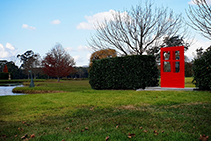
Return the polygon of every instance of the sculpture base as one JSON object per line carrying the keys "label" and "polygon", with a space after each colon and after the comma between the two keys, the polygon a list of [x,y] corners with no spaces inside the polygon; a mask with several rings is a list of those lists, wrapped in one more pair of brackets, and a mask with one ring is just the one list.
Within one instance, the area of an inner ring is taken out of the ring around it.
{"label": "sculpture base", "polygon": [[138,89],[135,91],[190,91],[197,90],[197,88],[171,88],[157,87],[147,87],[144,89]]}

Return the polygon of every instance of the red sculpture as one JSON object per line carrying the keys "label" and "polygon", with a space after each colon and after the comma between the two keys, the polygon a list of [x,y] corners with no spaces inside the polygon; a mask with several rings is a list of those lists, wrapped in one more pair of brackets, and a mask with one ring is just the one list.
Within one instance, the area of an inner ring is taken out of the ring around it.
{"label": "red sculpture", "polygon": [[178,88],[184,88],[185,80],[185,72],[184,55],[184,46],[178,46],[176,47],[169,47],[161,48],[161,52],[160,56],[161,66],[160,70],[161,74],[161,87]]}

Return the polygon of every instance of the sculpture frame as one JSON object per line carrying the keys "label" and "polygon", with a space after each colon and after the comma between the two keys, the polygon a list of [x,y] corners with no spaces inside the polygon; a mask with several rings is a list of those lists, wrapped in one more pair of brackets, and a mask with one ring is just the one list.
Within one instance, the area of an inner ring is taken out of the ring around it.
{"label": "sculpture frame", "polygon": [[184,46],[176,46],[174,47],[169,47],[161,48],[160,57],[160,62],[161,68],[160,66],[161,80],[161,87],[172,88],[184,88],[185,86],[185,71],[184,52]]}

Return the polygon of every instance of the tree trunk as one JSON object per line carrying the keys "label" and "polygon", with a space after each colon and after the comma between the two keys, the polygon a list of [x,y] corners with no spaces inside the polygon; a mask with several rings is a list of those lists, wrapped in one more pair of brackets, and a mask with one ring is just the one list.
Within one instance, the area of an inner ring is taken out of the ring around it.
{"label": "tree trunk", "polygon": [[60,82],[60,78],[58,76],[57,78],[58,82]]}

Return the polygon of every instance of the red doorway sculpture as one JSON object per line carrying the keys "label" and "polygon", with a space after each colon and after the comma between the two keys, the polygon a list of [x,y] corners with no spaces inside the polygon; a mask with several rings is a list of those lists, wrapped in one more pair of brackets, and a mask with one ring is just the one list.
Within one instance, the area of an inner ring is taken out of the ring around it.
{"label": "red doorway sculpture", "polygon": [[185,80],[185,75],[184,52],[184,46],[178,46],[176,47],[169,47],[161,48],[160,61],[161,59],[161,66],[160,70],[161,74],[161,87],[178,88],[184,88]]}

